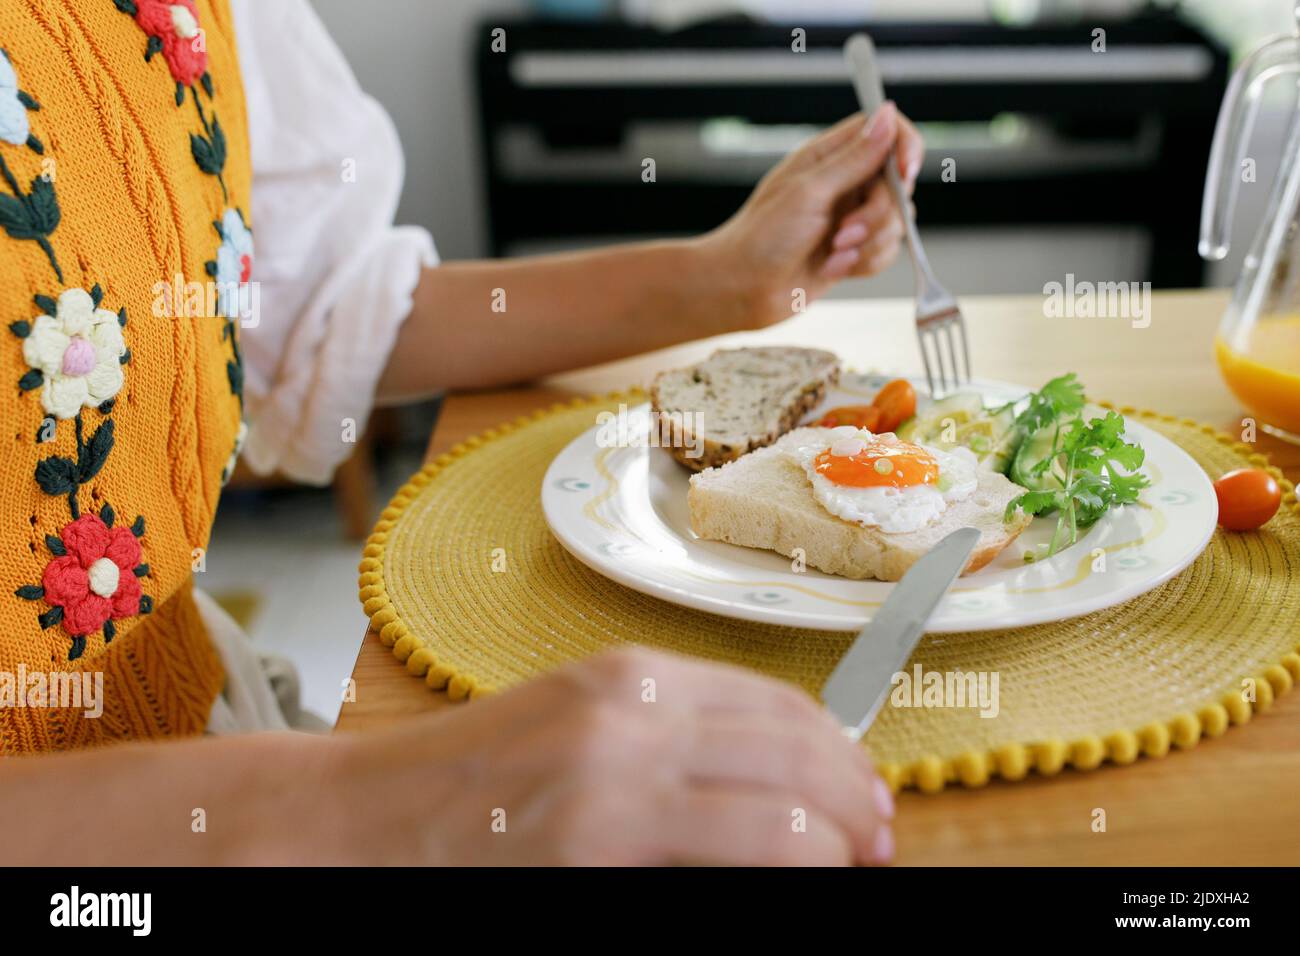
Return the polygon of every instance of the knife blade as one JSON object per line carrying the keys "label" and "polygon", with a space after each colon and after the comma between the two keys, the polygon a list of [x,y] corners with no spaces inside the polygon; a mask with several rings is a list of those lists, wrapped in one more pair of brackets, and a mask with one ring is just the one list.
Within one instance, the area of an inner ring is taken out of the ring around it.
{"label": "knife blade", "polygon": [[951,533],[913,565],[894,588],[871,621],[865,626],[838,664],[822,689],[821,698],[826,707],[841,723],[847,736],[858,739],[865,733],[884,701],[896,673],[901,671],[924,632],[926,624],[934,609],[965,567],[981,533],[976,528],[962,528]]}

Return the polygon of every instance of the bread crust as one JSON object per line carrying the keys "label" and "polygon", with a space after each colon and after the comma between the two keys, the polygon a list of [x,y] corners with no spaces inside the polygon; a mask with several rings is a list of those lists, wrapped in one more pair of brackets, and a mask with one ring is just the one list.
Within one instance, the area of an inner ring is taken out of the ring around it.
{"label": "bread crust", "polygon": [[916,532],[889,534],[835,517],[817,504],[805,475],[785,454],[782,446],[793,440],[806,440],[810,429],[802,429],[780,442],[782,447],[761,449],[735,462],[692,476],[688,498],[692,529],[703,538],[772,551],[792,558],[800,552],[808,567],[852,579],[898,580],[946,534],[963,526],[975,526],[982,534],[963,573],[967,575],[987,565],[1031,523],[1031,517],[1017,510],[1009,521],[1002,520],[1007,503],[1022,491],[1002,475],[981,470],[977,489],[967,500],[951,505],[937,524]]}
{"label": "bread crust", "polygon": [[[670,453],[675,460],[691,471],[700,472],[737,460],[749,452],[772,444],[799,424],[800,419],[813,410],[825,399],[828,389],[839,383],[840,369],[838,364],[832,364],[824,375],[805,383],[796,398],[783,410],[776,426],[763,432],[749,435],[743,443],[724,443],[706,436],[700,442],[695,431],[673,418],[683,412],[701,412],[707,410],[675,408],[663,395],[663,385],[668,372],[657,375],[650,389],[652,412],[659,445]],[[749,349],[717,350],[704,364],[723,356],[754,351]],[[700,444],[704,453],[692,458],[690,452]],[[804,354],[813,350],[792,348],[791,354]],[[690,371],[700,367],[696,365],[676,372]],[[765,352],[777,352],[777,348],[767,348]]]}

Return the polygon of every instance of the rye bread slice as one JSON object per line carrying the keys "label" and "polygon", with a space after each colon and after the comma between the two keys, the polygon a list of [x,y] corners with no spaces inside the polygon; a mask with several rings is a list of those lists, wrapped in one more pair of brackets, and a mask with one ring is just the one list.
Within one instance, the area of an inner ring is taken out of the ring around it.
{"label": "rye bread slice", "polygon": [[658,374],[651,387],[651,401],[661,444],[677,461],[695,472],[733,461],[755,449],[769,445],[796,426],[801,418],[823,401],[828,389],[839,381],[839,359],[829,351],[792,347],[761,347],[718,351],[699,364]]}

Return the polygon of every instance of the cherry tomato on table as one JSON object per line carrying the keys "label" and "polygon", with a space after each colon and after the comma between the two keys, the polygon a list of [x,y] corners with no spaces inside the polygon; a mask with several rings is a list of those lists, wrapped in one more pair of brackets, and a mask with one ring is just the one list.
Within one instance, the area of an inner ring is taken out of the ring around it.
{"label": "cherry tomato on table", "polygon": [[1219,524],[1228,531],[1244,531],[1257,529],[1270,520],[1279,508],[1281,500],[1281,490],[1275,479],[1267,472],[1261,469],[1239,469],[1227,473],[1214,483],[1219,509]]}

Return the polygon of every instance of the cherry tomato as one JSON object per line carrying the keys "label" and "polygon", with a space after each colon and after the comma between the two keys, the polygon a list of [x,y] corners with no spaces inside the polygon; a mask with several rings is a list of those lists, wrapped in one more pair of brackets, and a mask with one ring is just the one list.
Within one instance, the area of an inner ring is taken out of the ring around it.
{"label": "cherry tomato", "polygon": [[820,427],[835,427],[848,425],[859,428],[864,428],[872,432],[877,432],[881,416],[880,409],[872,405],[859,405],[834,408],[826,412],[816,424]]}
{"label": "cherry tomato", "polygon": [[913,387],[907,380],[899,379],[890,382],[883,387],[873,400],[873,405],[880,410],[879,431],[891,432],[916,413],[916,395]]}
{"label": "cherry tomato", "polygon": [[1239,469],[1227,473],[1214,483],[1219,509],[1219,524],[1227,530],[1244,531],[1257,529],[1271,519],[1280,506],[1281,492],[1278,484],[1268,472],[1260,469]]}

